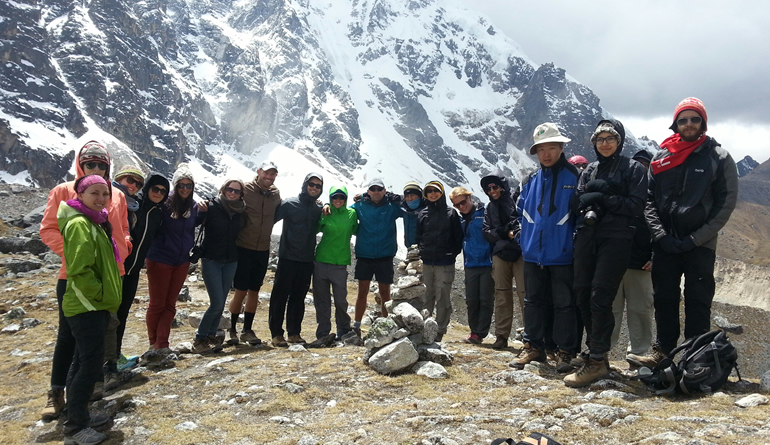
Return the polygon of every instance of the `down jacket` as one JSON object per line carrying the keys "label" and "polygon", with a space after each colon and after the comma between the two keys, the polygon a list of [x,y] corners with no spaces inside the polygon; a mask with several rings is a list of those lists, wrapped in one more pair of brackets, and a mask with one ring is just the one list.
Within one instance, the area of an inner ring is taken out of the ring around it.
{"label": "down jacket", "polygon": [[419,247],[420,257],[424,264],[435,266],[454,264],[456,256],[462,251],[463,231],[459,216],[455,210],[447,205],[446,197],[443,193],[437,201],[431,202],[425,199],[426,206],[417,214],[417,242]]}
{"label": "down jacket", "polygon": [[313,172],[305,176],[299,196],[286,199],[279,206],[275,215],[275,222],[284,220],[278,253],[278,258],[301,262],[313,262],[315,255],[316,237],[318,223],[321,217],[322,207],[317,201],[315,197],[311,197],[307,192],[307,185],[310,179],[314,177],[324,182],[321,174]]}
{"label": "down jacket", "polygon": [[500,196],[496,201],[490,198],[490,202],[486,207],[483,225],[483,234],[486,240],[493,245],[492,255],[509,262],[515,262],[521,257],[522,251],[518,241],[509,237],[508,232],[514,229],[516,216],[516,199],[519,192],[512,191],[508,181],[502,171],[496,170],[481,179],[481,187],[486,191],[487,185],[493,182],[501,186]]}

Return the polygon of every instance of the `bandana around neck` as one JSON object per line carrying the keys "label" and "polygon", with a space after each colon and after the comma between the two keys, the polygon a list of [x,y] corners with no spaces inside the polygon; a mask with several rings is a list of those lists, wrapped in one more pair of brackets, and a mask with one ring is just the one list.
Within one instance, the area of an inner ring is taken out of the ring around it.
{"label": "bandana around neck", "polygon": [[680,135],[677,133],[664,140],[660,145],[660,147],[669,151],[673,155],[656,160],[651,163],[651,168],[654,175],[678,166],[682,164],[693,151],[704,143],[706,139],[705,134],[693,142],[687,142],[682,140]]}
{"label": "bandana around neck", "polygon": [[[72,199],[65,202],[67,205],[78,211],[91,220],[95,225],[100,225],[108,221],[108,213],[105,208],[98,212],[90,209],[78,199]],[[121,261],[120,256],[114,237],[110,236],[110,240],[112,245],[115,258],[117,262]]]}

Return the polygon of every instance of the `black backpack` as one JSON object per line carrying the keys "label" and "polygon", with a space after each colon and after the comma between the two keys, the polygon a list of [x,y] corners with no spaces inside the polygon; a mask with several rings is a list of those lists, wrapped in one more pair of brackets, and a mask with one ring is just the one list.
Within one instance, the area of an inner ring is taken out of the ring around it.
{"label": "black backpack", "polygon": [[[739,379],[741,378],[737,365],[737,349],[731,344],[724,330],[715,330],[687,340],[668,354],[654,369],[645,371],[640,370],[640,379],[659,394],[671,394],[677,392],[690,395],[698,392],[711,393],[722,387],[727,381],[733,369],[735,369]],[[684,351],[680,360],[675,363],[675,357],[680,351]]]}

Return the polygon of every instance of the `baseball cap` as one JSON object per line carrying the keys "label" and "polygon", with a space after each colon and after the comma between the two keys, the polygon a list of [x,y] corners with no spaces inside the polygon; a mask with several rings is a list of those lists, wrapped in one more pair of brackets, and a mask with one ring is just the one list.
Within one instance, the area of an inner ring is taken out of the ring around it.
{"label": "baseball cap", "polygon": [[555,123],[548,122],[539,125],[535,128],[533,136],[534,143],[530,148],[529,152],[533,155],[537,153],[536,148],[537,145],[551,142],[566,143],[572,140],[562,135]]}
{"label": "baseball cap", "polygon": [[368,183],[367,188],[367,189],[373,186],[377,186],[385,188],[385,187],[383,179],[379,178],[374,178]]}
{"label": "baseball cap", "polygon": [[277,166],[274,162],[267,160],[262,163],[260,167],[261,170],[266,171],[273,169],[277,172],[278,172]]}

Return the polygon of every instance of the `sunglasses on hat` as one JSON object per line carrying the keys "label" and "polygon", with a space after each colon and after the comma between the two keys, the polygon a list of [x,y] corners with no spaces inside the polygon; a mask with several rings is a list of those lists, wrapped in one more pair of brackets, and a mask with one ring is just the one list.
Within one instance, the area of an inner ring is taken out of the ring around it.
{"label": "sunglasses on hat", "polygon": [[102,170],[100,171],[105,171],[108,169],[109,165],[103,162],[94,161],[90,161],[83,164],[85,168],[90,170],[97,169]]}

